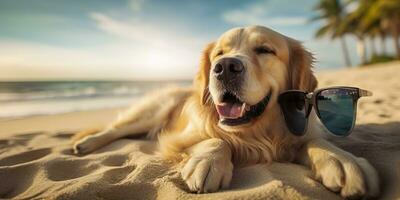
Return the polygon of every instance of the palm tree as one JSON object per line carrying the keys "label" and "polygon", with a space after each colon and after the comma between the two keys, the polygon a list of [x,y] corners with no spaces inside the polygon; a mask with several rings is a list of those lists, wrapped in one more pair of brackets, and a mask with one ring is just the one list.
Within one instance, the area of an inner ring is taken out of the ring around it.
{"label": "palm tree", "polygon": [[342,48],[344,56],[346,66],[351,66],[351,62],[350,60],[346,42],[344,36],[346,32],[345,28],[338,29],[340,28],[343,20],[343,16],[345,15],[344,6],[342,5],[340,0],[322,0],[313,8],[321,14],[311,19],[314,21],[319,21],[323,20],[324,22],[323,26],[316,32],[315,37],[319,38],[325,35],[330,35],[331,39],[335,39],[339,38]]}
{"label": "palm tree", "polygon": [[381,53],[382,55],[386,55],[387,54],[387,50],[386,43],[387,34],[383,28],[380,28],[379,31],[379,35],[378,33],[380,40],[382,52]]}
{"label": "palm tree", "polygon": [[377,55],[377,52],[375,44],[375,40],[377,36],[379,36],[380,33],[379,32],[380,30],[378,26],[375,26],[373,27],[369,30],[367,34],[369,35],[371,48],[371,56],[374,57]]}
{"label": "palm tree", "polygon": [[386,28],[390,32],[394,42],[394,46],[396,50],[397,58],[400,58],[400,4],[400,0],[375,0],[371,7],[365,15],[365,16],[362,20],[362,26],[366,27],[370,26],[378,21],[379,21],[382,27]]}
{"label": "palm tree", "polygon": [[370,25],[365,27],[361,25],[361,21],[365,16],[365,15],[369,10],[374,1],[375,0],[350,0],[349,3],[356,4],[356,9],[351,12],[346,14],[343,18],[342,22],[339,27],[339,32],[346,32],[352,34],[356,37],[357,41],[357,53],[360,58],[361,64],[365,64],[367,61],[367,57],[366,44],[365,44],[367,36],[371,36],[372,54],[375,54],[375,47],[373,42],[375,35],[375,27],[376,23]]}

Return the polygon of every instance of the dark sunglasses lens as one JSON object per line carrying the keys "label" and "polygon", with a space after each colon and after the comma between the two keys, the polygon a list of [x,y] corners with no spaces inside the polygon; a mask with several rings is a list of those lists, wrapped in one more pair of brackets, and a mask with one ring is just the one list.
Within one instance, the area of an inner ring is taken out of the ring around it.
{"label": "dark sunglasses lens", "polygon": [[330,132],[336,135],[341,136],[347,136],[350,132],[352,128],[355,121],[355,108],[357,99],[357,95],[356,90],[352,89],[328,89],[320,92],[317,96],[317,106],[321,121]]}
{"label": "dark sunglasses lens", "polygon": [[306,129],[307,123],[305,103],[305,94],[301,92],[288,92],[280,95],[279,100],[282,112],[283,112],[286,124],[289,130],[295,135],[300,136],[304,135]]}

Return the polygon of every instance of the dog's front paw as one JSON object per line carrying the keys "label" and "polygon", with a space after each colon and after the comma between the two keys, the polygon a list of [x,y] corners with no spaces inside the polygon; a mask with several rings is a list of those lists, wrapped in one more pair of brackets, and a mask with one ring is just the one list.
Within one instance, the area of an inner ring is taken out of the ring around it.
{"label": "dog's front paw", "polygon": [[91,135],[83,138],[74,143],[73,148],[74,153],[77,154],[87,154],[99,148],[105,144],[105,140],[104,140],[103,136],[99,135]]}
{"label": "dog's front paw", "polygon": [[192,192],[203,193],[214,192],[221,188],[228,188],[232,177],[233,165],[231,161],[231,153],[229,148],[225,144],[220,141],[215,140],[213,144],[215,148],[210,148],[205,152],[198,153],[193,155],[188,161],[183,168],[181,172],[182,177],[185,181],[187,185]]}
{"label": "dog's front paw", "polygon": [[313,166],[315,173],[317,179],[322,181],[323,184],[329,189],[336,192],[340,192],[342,197],[347,198],[356,199],[366,197],[376,197],[379,193],[379,181],[377,173],[368,161],[363,158],[359,158],[354,156],[350,154],[349,154],[339,156],[335,155],[327,156],[325,158],[317,160],[313,163]]}

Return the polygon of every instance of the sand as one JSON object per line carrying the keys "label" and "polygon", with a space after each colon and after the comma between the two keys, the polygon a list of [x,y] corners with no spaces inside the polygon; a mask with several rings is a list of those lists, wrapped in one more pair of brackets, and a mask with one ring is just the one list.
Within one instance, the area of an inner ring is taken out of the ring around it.
{"label": "sand", "polygon": [[[0,122],[0,198],[11,199],[190,199],[341,199],[338,195],[326,189],[318,182],[313,180],[311,171],[305,167],[296,164],[284,163],[261,164],[238,169],[235,168],[231,189],[210,194],[191,194],[181,180],[178,172],[170,168],[168,164],[154,154],[154,142],[141,139],[121,139],[88,155],[79,157],[72,154],[69,138],[74,131],[101,126],[115,117],[122,108],[81,112],[50,116],[41,116]],[[361,99],[359,103],[357,125],[351,137],[334,139],[334,143],[355,155],[367,158],[378,170],[381,177],[382,193],[381,199],[400,199],[400,62],[373,67],[317,73],[321,87],[341,85],[357,86],[375,92],[373,97]]]}

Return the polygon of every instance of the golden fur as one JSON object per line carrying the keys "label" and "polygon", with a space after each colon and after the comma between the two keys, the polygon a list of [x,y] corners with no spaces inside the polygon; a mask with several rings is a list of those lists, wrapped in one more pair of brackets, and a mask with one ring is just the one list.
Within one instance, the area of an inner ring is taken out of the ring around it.
{"label": "golden fur", "polygon": [[[361,196],[375,196],[379,191],[377,174],[367,161],[357,162],[361,159],[332,146],[322,138],[321,130],[315,123],[311,123],[310,133],[303,137],[296,137],[289,133],[277,102],[278,95],[283,91],[290,89],[312,91],[317,87],[317,82],[312,70],[313,57],[299,42],[264,27],[253,26],[233,29],[225,33],[215,42],[210,43],[202,53],[199,71],[194,79],[193,88],[170,88],[150,95],[132,107],[125,116],[113,123],[103,130],[97,132],[91,131],[78,134],[75,138],[74,150],[78,153],[88,153],[116,139],[130,135],[135,135],[147,132],[150,137],[154,138],[158,136],[160,154],[166,159],[180,164],[182,176],[191,191],[200,192],[211,192],[228,187],[231,179],[233,166],[245,165],[275,161],[295,161],[313,168],[317,176],[325,186],[334,191],[341,191],[342,196],[346,197]],[[221,90],[210,76],[213,63],[224,57],[236,57],[246,64],[246,76],[242,87],[244,100],[251,105],[258,103],[270,91],[271,99],[263,114],[246,124],[232,127],[224,125],[218,123],[219,118],[214,105]],[[261,45],[265,45],[274,50],[275,54],[261,55],[254,53],[253,49]],[[351,166],[352,171],[345,167],[340,171],[340,166]],[[367,171],[372,174],[365,177],[363,173]],[[338,181],[338,176],[342,179],[346,175],[347,179]],[[315,119],[311,116],[311,122]],[[94,133],[88,137],[88,133]],[[320,157],[316,155],[325,155]]]}
{"label": "golden fur", "polygon": [[[279,76],[277,77],[286,79],[275,81],[279,83],[274,92],[273,99],[267,108],[265,114],[251,124],[244,127],[235,128],[233,131],[227,131],[218,127],[218,116],[210,97],[209,88],[209,77],[211,66],[212,58],[211,54],[215,51],[216,43],[210,43],[203,52],[200,63],[200,69],[194,81],[194,87],[196,90],[192,97],[187,100],[182,111],[183,116],[189,116],[196,112],[196,117],[189,117],[193,124],[198,126],[197,130],[193,130],[199,137],[208,138],[219,138],[228,143],[233,152],[233,160],[235,164],[251,164],[263,162],[269,162],[273,160],[284,161],[292,161],[294,157],[293,152],[297,148],[292,148],[298,145],[291,134],[287,132],[278,107],[276,103],[277,95],[281,92],[288,89],[299,89],[308,91],[312,91],[316,88],[317,82],[311,70],[312,62],[312,56],[309,52],[305,51],[301,44],[293,39],[285,38],[288,42],[288,51],[278,54],[278,60],[290,68],[284,71],[288,77]],[[174,149],[184,149],[192,145],[187,142],[179,142],[179,140],[187,140],[184,138],[168,135],[163,135],[160,140],[161,151],[166,155],[170,156]],[[256,74],[260,80],[266,79],[264,75],[267,71],[263,72],[260,66],[255,66]],[[251,55],[250,57],[256,65],[263,65],[266,64],[257,62],[255,56]],[[182,130],[169,130],[168,134],[172,132],[182,132]],[[251,48],[243,45],[242,45],[245,50]],[[164,144],[174,142],[174,145]],[[176,138],[176,142],[169,137]],[[264,32],[273,33],[269,30]],[[273,125],[268,122],[274,121]],[[168,148],[172,145],[172,150]],[[177,155],[181,154],[178,150]],[[236,41],[230,41],[231,44]],[[257,42],[261,42],[259,38]],[[228,37],[233,37],[228,34]],[[182,145],[182,147],[177,146]]]}

